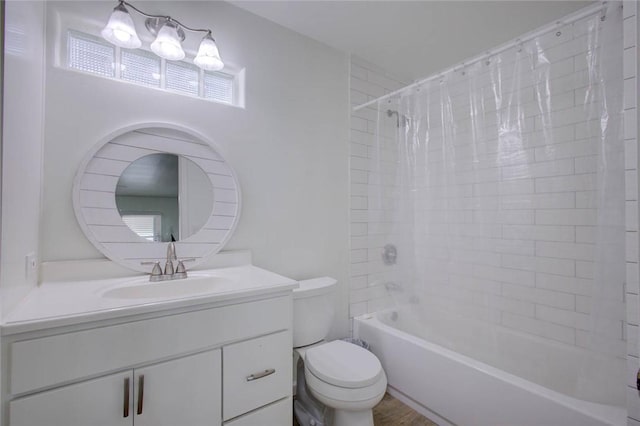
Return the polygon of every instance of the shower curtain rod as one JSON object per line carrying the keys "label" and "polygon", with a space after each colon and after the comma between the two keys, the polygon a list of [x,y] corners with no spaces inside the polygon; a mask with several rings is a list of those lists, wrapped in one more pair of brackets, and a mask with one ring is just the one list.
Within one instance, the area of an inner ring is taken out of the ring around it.
{"label": "shower curtain rod", "polygon": [[449,73],[457,71],[482,60],[488,57],[496,55],[516,46],[554,30],[561,26],[573,23],[588,16],[593,15],[603,10],[608,2],[605,1],[600,3],[588,6],[561,19],[538,29],[525,34],[494,49],[489,50],[482,54],[448,68],[438,73],[422,79],[382,96],[355,107],[351,110],[357,111],[380,101],[394,96],[400,93],[435,79],[440,78]]}

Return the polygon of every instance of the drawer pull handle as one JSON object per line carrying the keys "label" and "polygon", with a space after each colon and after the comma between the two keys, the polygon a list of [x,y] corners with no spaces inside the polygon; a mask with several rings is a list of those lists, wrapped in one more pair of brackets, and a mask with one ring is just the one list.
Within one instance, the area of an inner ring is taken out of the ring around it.
{"label": "drawer pull handle", "polygon": [[268,376],[274,374],[276,370],[272,368],[264,370],[258,373],[250,374],[252,375],[247,376],[246,381],[250,382],[251,381],[257,380]]}
{"label": "drawer pull handle", "polygon": [[144,375],[140,375],[139,378],[138,394],[137,409],[137,414],[140,415],[142,414],[143,410],[144,388]]}
{"label": "drawer pull handle", "polygon": [[130,380],[127,376],[124,380],[124,400],[123,413],[123,417],[126,418],[129,416],[130,400]]}

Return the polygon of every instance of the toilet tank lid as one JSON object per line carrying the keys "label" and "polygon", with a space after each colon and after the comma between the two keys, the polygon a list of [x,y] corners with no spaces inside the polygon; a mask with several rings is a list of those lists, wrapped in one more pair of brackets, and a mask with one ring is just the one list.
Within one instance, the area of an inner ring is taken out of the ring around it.
{"label": "toilet tank lid", "polygon": [[297,299],[316,296],[328,293],[333,290],[333,286],[337,283],[336,279],[329,277],[322,277],[305,280],[299,280],[299,287],[293,290],[293,298]]}

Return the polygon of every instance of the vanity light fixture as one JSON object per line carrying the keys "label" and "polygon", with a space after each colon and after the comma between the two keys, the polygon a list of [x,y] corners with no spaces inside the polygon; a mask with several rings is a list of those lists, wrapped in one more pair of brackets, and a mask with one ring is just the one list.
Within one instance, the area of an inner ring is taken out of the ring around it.
{"label": "vanity light fixture", "polygon": [[194,63],[199,67],[207,71],[217,71],[223,68],[224,64],[221,59],[217,45],[209,29],[197,29],[189,27],[169,16],[153,15],[143,12],[124,0],[119,0],[118,4],[114,9],[107,24],[101,33],[106,40],[115,45],[125,48],[138,48],[143,44],[138,36],[132,19],[127,9],[129,7],[147,18],[144,25],[150,33],[156,37],[149,47],[155,54],[167,60],[182,60],[186,56],[181,44],[185,38],[185,30],[192,32],[202,32],[206,33],[201,42]]}

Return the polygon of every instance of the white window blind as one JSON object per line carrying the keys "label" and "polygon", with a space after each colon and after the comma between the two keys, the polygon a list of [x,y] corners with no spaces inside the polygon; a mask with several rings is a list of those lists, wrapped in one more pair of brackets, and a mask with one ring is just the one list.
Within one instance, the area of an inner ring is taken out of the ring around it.
{"label": "white window blind", "polygon": [[170,90],[186,93],[194,95],[198,95],[199,83],[199,69],[195,66],[181,62],[167,62],[166,67],[166,88]]}
{"label": "white window blind", "polygon": [[160,87],[161,71],[161,62],[159,57],[151,53],[140,50],[133,51],[123,49],[121,55],[121,79],[123,80],[154,87]]}
{"label": "white window blind", "polygon": [[122,218],[126,225],[135,233],[141,237],[151,241],[160,241],[161,233],[161,215],[122,215]]}
{"label": "white window blind", "polygon": [[204,72],[204,98],[213,99],[222,102],[229,103],[233,103],[233,76],[220,73]]}
{"label": "white window blind", "polygon": [[68,66],[79,70],[109,77],[114,77],[115,69],[115,47],[108,43],[92,36],[74,31],[69,31],[68,36]]}

